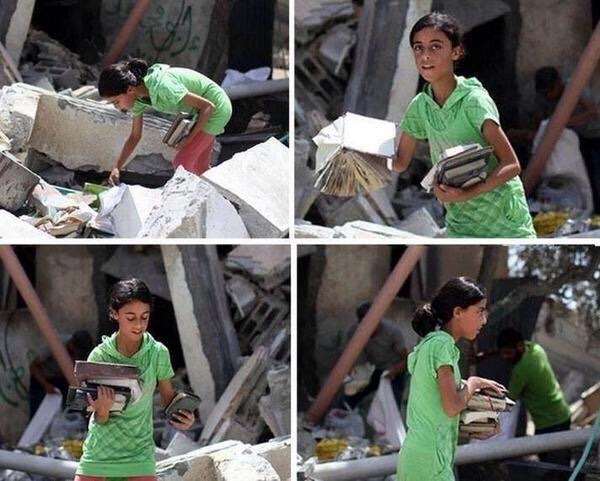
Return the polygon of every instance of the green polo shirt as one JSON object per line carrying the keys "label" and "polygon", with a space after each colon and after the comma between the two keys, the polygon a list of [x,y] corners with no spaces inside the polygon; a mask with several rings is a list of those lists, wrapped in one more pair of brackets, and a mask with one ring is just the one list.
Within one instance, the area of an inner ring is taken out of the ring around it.
{"label": "green polo shirt", "polygon": [[458,363],[460,353],[452,337],[444,331],[438,330],[426,335],[408,356],[407,365],[411,376],[407,412],[407,436],[398,456],[397,481],[422,481],[426,480],[447,481],[455,480],[452,471],[458,434],[459,416],[447,416],[443,409],[437,378],[437,371],[442,366],[452,367],[457,390],[460,386],[461,378]]}
{"label": "green polo shirt", "polygon": [[171,364],[168,349],[146,332],[139,350],[129,358],[117,351],[116,344],[116,332],[111,337],[103,336],[103,342],[92,351],[88,357],[89,361],[118,363],[139,366],[141,373],[142,385],[142,397],[134,403],[130,403],[120,414],[111,415],[105,424],[95,423],[93,415],[90,419],[88,433],[83,446],[83,453],[76,474],[91,476],[119,477],[155,475],[155,446],[153,438],[153,423],[152,418],[153,396],[158,381],[171,378],[174,374]]}
{"label": "green polo shirt", "polygon": [[563,397],[562,391],[557,381],[545,351],[540,345],[526,340],[526,351],[513,368],[508,388],[509,390],[508,396],[512,399],[521,399],[529,412],[537,429],[541,429],[563,423],[570,418],[570,411]]}
{"label": "green polo shirt", "polygon": [[[433,164],[437,163],[440,155],[445,149],[459,145],[478,143],[483,146],[489,145],[482,132],[483,123],[489,119],[500,125],[498,111],[494,102],[478,80],[474,78],[466,78],[458,76],[456,88],[441,108],[436,102],[429,83],[410,103],[400,124],[403,131],[418,139],[428,139]],[[449,237],[472,237],[482,238],[499,237],[510,238],[535,237],[535,232],[526,200],[522,183],[519,178],[515,177],[490,191],[479,195],[465,202],[454,202],[445,204],[447,231]],[[488,165],[488,174],[495,169],[498,162],[493,154]]]}
{"label": "green polo shirt", "polygon": [[175,114],[182,112],[194,113],[198,110],[182,101],[186,94],[192,93],[207,99],[215,105],[215,109],[202,130],[208,134],[217,135],[222,133],[232,114],[232,107],[230,99],[222,88],[215,82],[199,72],[190,69],[173,67],[163,64],[154,64],[149,69],[143,80],[150,96],[150,103],[137,98],[131,110],[131,114],[135,116],[140,115],[150,108],[161,112]]}

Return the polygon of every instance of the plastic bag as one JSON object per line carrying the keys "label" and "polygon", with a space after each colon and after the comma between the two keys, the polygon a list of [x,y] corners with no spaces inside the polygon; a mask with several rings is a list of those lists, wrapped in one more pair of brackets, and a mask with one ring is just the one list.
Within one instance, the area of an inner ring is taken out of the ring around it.
{"label": "plastic bag", "polygon": [[390,445],[395,448],[399,448],[403,443],[406,436],[406,431],[393,392],[391,385],[391,381],[386,377],[386,371],[381,376],[378,389],[374,397],[367,417],[367,421],[375,430],[378,441],[382,441]]}
{"label": "plastic bag", "polygon": [[335,430],[340,436],[349,437],[357,437],[361,438],[364,437],[365,431],[364,421],[357,410],[352,411],[343,409],[336,409],[331,410],[326,417],[325,424]]}

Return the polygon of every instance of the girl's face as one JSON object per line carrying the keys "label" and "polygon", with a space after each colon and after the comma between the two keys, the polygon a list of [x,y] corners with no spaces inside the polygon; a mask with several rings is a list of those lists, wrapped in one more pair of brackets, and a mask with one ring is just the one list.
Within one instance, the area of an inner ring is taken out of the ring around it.
{"label": "girl's face", "polygon": [[119,332],[128,340],[134,342],[140,341],[148,325],[150,314],[150,305],[138,300],[133,300],[117,310],[110,309],[111,317],[119,324]]}
{"label": "girl's face", "polygon": [[416,66],[420,74],[426,81],[431,83],[447,75],[453,75],[453,62],[460,59],[461,47],[459,46],[453,48],[449,39],[445,33],[432,27],[426,27],[415,34],[413,38],[413,52]]}
{"label": "girl's face", "polygon": [[460,326],[461,333],[461,337],[470,340],[474,340],[478,335],[480,331],[487,321],[487,299],[482,299],[481,301],[464,309],[459,307],[455,308],[454,314],[457,319],[457,325]]}
{"label": "girl's face", "polygon": [[135,102],[136,98],[134,87],[130,86],[126,92],[122,94],[115,96],[106,98],[109,102],[113,104],[117,109],[123,112],[129,111],[133,106]]}

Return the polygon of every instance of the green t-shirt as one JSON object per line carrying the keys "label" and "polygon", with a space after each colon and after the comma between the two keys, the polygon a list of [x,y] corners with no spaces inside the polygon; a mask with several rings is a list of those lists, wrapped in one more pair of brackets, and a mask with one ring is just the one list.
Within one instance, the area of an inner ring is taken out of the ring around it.
{"label": "green t-shirt", "polygon": [[140,115],[148,109],[152,108],[160,112],[176,114],[182,112],[194,113],[198,110],[183,102],[183,97],[189,93],[197,94],[215,104],[215,109],[203,129],[208,134],[217,135],[222,133],[232,114],[232,107],[230,99],[222,88],[215,82],[197,71],[185,68],[177,68],[162,64],[154,64],[148,70],[147,74],[143,79],[150,96],[150,104],[137,98],[130,112],[135,116]]}
{"label": "green t-shirt", "polygon": [[537,430],[563,423],[570,418],[570,411],[564,399],[560,386],[557,381],[544,349],[539,345],[533,342],[525,341],[526,350],[513,368],[508,388],[510,399],[521,399],[532,417]]}
{"label": "green t-shirt", "polygon": [[110,337],[104,336],[103,342],[92,351],[88,357],[89,361],[118,363],[139,366],[141,373],[142,385],[142,397],[134,403],[130,403],[120,414],[112,415],[105,424],[95,423],[93,415],[90,419],[88,433],[83,446],[83,453],[76,474],[92,476],[119,477],[151,475],[155,474],[155,446],[153,438],[153,423],[152,418],[153,396],[158,380],[170,379],[174,374],[170,360],[168,349],[146,332],[139,350],[129,358],[116,351],[116,333]]}
{"label": "green t-shirt", "polygon": [[438,367],[447,365],[452,367],[457,388],[460,387],[461,378],[458,363],[460,353],[453,338],[447,332],[441,330],[428,333],[417,345],[409,355],[407,366],[411,377],[407,411],[407,436],[398,456],[397,481],[447,481],[454,480],[452,469],[458,434],[459,416],[448,417],[443,410],[437,378]]}
{"label": "green t-shirt", "polygon": [[[494,102],[478,80],[474,78],[465,79],[459,75],[455,89],[441,108],[435,101],[429,83],[410,103],[400,124],[403,131],[418,139],[428,139],[432,163],[437,163],[440,155],[445,149],[459,145],[478,143],[483,146],[489,145],[482,133],[482,128],[485,120],[489,119],[500,125],[498,111]],[[488,192],[479,195],[465,202],[454,202],[445,204],[446,212],[447,236],[452,237],[502,237],[506,238],[521,237],[535,237],[535,232],[527,204],[522,183],[519,178],[515,177]],[[488,174],[496,168],[498,161],[493,154],[488,166]]]}

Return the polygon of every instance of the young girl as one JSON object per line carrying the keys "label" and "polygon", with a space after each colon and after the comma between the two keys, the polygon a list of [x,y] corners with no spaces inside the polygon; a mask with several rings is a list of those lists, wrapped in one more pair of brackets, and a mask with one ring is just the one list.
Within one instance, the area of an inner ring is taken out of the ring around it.
{"label": "young girl", "polygon": [[[116,283],[112,289],[109,304],[110,317],[118,324],[118,331],[110,337],[104,336],[103,342],[90,353],[88,361],[128,364],[138,366],[141,372],[142,394],[141,399],[129,404],[119,415],[108,415],[115,398],[114,390],[107,387],[99,387],[96,401],[88,395],[88,401],[94,411],[90,420],[88,434],[83,447],[83,452],[74,481],[100,481],[110,477],[139,481],[155,481],[155,447],[153,439],[152,405],[155,388],[158,383],[162,404],[167,405],[175,394],[170,381],[173,373],[167,348],[146,332],[151,311],[152,297],[146,285],[136,278]],[[180,410],[171,424],[180,429],[189,429],[193,423],[194,417],[192,412]]]}
{"label": "young girl", "polygon": [[143,124],[143,113],[150,108],[167,113],[177,114],[181,112],[198,112],[197,122],[188,136],[174,147],[178,152],[173,161],[174,169],[181,165],[190,172],[200,175],[209,168],[210,157],[215,136],[222,133],[232,114],[231,102],[223,89],[209,78],[194,70],[183,68],[174,68],[164,64],[154,64],[150,68],[144,60],[134,59],[106,67],[101,73],[98,86],[100,96],[107,99],[114,104],[117,109],[131,112],[133,116],[132,130],[111,172],[109,180],[114,184],[118,183],[121,169],[141,139]]}
{"label": "young girl", "polygon": [[445,284],[429,304],[417,309],[412,322],[413,328],[423,338],[408,356],[408,370],[411,376],[407,413],[407,435],[399,454],[397,465],[397,481],[422,481],[426,480],[447,481],[454,480],[452,467],[458,434],[459,415],[466,407],[475,390],[485,388],[503,394],[506,388],[492,380],[471,376],[461,387],[461,377],[458,365],[459,351],[455,344],[460,338],[474,340],[486,321],[486,299],[484,291],[469,278],[460,277],[452,279]]}
{"label": "young girl", "polygon": [[488,176],[485,181],[464,189],[443,185],[434,185],[434,194],[446,209],[447,236],[455,237],[536,237],[522,184],[519,178],[520,165],[515,153],[500,125],[497,107],[487,92],[476,78],[458,77],[454,75],[454,62],[460,59],[463,53],[460,30],[456,20],[446,14],[432,13],[421,18],[413,27],[409,37],[417,68],[421,76],[428,82],[420,93],[411,101],[400,124],[402,131],[393,165],[393,170],[404,171],[410,163],[418,139],[428,139],[431,159],[434,164],[445,149],[463,144],[477,143],[492,146],[494,150],[488,169]]}

